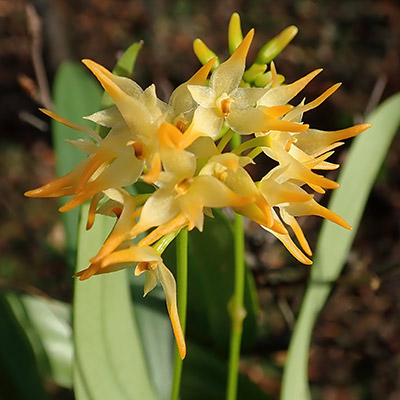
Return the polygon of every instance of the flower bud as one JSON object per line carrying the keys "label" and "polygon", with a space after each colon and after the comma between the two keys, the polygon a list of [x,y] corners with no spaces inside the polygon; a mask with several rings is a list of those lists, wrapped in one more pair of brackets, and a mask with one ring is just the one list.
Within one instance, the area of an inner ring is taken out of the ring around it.
{"label": "flower bud", "polygon": [[243,40],[243,37],[241,28],[240,17],[238,13],[233,13],[230,20],[229,25],[228,32],[228,36],[229,50],[230,54],[232,54]]}
{"label": "flower bud", "polygon": [[[269,71],[267,72],[262,74],[257,77],[253,82],[254,86],[259,87],[264,87],[268,85],[272,80],[272,75],[271,71]],[[285,77],[283,75],[279,74],[277,74],[279,84],[281,84],[285,81]]]}
{"label": "flower bud", "polygon": [[261,64],[266,64],[273,60],[290,42],[298,32],[298,28],[292,25],[285,29],[279,34],[272,39],[261,48],[258,54],[256,59],[256,63]]}
{"label": "flower bud", "polygon": [[254,82],[257,78],[265,72],[267,68],[267,64],[253,64],[248,70],[244,72],[243,79],[246,82],[250,83]]}
{"label": "flower bud", "polygon": [[220,63],[217,55],[210,49],[207,46],[201,39],[195,39],[193,43],[193,49],[195,54],[199,60],[203,65],[207,63],[210,59],[215,58],[216,58],[216,60],[211,70],[214,70]]}

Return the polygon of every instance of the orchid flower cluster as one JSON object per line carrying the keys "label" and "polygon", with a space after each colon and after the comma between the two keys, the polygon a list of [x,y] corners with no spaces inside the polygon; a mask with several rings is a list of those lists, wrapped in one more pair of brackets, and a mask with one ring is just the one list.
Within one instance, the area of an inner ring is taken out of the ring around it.
{"label": "orchid flower cluster", "polygon": [[[185,356],[186,348],[177,310],[175,278],[163,262],[157,242],[185,228],[203,230],[204,215],[212,217],[212,208],[232,207],[235,212],[251,219],[278,238],[292,255],[304,264],[310,264],[311,249],[295,217],[307,215],[318,215],[349,229],[349,225],[339,216],[317,203],[311,191],[319,193],[339,187],[337,183],[320,175],[315,170],[335,170],[339,165],[326,161],[342,140],[357,135],[369,126],[364,124],[337,131],[324,131],[311,128],[302,121],[303,114],[319,105],[337,90],[338,84],[331,87],[313,101],[292,105],[288,103],[322,70],[317,70],[290,84],[283,84],[283,79],[262,48],[254,64],[245,72],[246,59],[254,34],[254,29],[242,38],[239,15],[233,14],[229,28],[230,57],[223,63],[199,40],[194,41],[195,52],[204,65],[186,82],[176,88],[167,103],[158,99],[154,83],[144,90],[133,80],[115,75],[99,64],[87,59],[82,61],[97,78],[115,105],[84,118],[110,130],[104,139],[93,129],[70,122],[48,110],[42,111],[61,123],[89,135],[88,139],[74,140],[72,144],[87,154],[87,158],[66,175],[25,194],[31,197],[73,196],[59,211],[68,211],[90,200],[87,229],[93,225],[96,214],[116,216],[115,226],[98,253],[91,260],[90,266],[76,274],[82,281],[92,276],[136,265],[135,275],[146,274],[144,293],[148,293],[160,282],[165,292],[167,307],[181,357]],[[258,182],[254,182],[245,167],[253,163],[258,155],[270,157],[278,164]],[[298,30],[291,26],[277,36],[266,49],[279,54]],[[139,180],[149,184],[149,193],[135,194],[127,190]],[[228,151],[226,147],[235,133],[245,139],[239,146]],[[294,234],[299,246],[292,239],[290,229]]]}

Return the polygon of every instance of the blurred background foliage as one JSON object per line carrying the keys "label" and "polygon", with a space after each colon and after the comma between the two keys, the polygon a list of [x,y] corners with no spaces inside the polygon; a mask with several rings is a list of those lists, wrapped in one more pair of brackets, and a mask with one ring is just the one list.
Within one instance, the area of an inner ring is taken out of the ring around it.
{"label": "blurred background foliage", "polygon": [[[307,114],[305,120],[314,127],[331,130],[343,128],[359,122],[384,99],[400,90],[399,58],[400,54],[400,8],[396,0],[262,1],[225,0],[216,2],[199,1],[47,0],[32,1],[42,21],[43,58],[50,86],[61,61],[91,58],[111,69],[119,56],[132,42],[144,39],[144,45],[138,57],[133,77],[143,87],[155,82],[159,97],[166,99],[176,86],[190,76],[200,66],[192,51],[192,41],[199,36],[222,58],[228,57],[226,26],[233,11],[240,12],[244,32],[254,26],[257,34],[248,59],[252,61],[259,47],[290,24],[298,26],[299,34],[276,60],[277,69],[290,82],[321,66],[325,69],[303,92],[307,98],[314,98],[335,82],[343,82],[341,89],[316,111]],[[400,397],[400,321],[398,317],[400,274],[400,141],[398,136],[394,141],[369,199],[363,219],[343,274],[319,319],[312,339],[309,374],[316,399],[396,399]],[[22,312],[33,305],[21,295],[35,294],[69,303],[73,300],[71,271],[68,267],[66,241],[55,199],[24,199],[23,192],[54,179],[54,156],[48,119],[39,113],[35,99],[35,75],[32,60],[32,37],[27,26],[25,7],[28,2],[21,0],[0,0],[0,118],[2,125],[0,140],[0,255],[1,307],[11,303]],[[294,322],[310,270],[291,259],[277,240],[250,222],[246,226],[248,264],[254,276],[260,304],[257,323],[267,334],[252,347],[244,347],[245,356],[240,372],[264,392],[277,399],[279,393],[281,372]],[[0,398],[11,394],[16,384],[8,374],[12,369],[5,361],[6,355],[0,357]],[[61,370],[57,384],[47,382],[45,389],[51,399],[73,399]],[[25,353],[24,359],[14,358],[16,371],[46,371],[46,363],[36,366],[34,354]],[[301,221],[314,249],[321,221],[313,217]],[[15,337],[20,320],[11,325],[0,324],[1,338]],[[345,158],[347,146],[335,156],[341,162]],[[27,347],[26,338],[21,336],[19,349]],[[221,377],[218,361],[213,374]],[[46,396],[39,386],[36,398]],[[60,341],[69,334],[65,326]],[[194,372],[202,366],[189,364]],[[19,398],[20,393],[7,398]]]}

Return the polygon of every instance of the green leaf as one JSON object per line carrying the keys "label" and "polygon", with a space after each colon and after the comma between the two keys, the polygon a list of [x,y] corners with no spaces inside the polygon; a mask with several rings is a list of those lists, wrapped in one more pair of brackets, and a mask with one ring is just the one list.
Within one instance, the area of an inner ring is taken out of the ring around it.
{"label": "green leaf", "polygon": [[[84,116],[90,115],[98,109],[100,102],[101,92],[99,87],[89,73],[82,66],[66,60],[60,67],[57,72],[54,83],[53,92],[55,107],[54,112],[59,115],[75,123],[93,127],[93,123],[82,118]],[[76,139],[85,137],[83,133],[78,132],[54,120],[52,122],[52,131],[53,143],[56,156],[56,174],[58,177],[64,175],[70,171],[80,162],[87,157],[86,155],[65,141],[68,139]],[[74,209],[61,215],[66,235],[67,256],[68,262],[72,270],[75,265],[76,257],[77,232],[79,213],[79,209]],[[60,206],[66,203],[69,198],[64,198],[59,201]]]}
{"label": "green leaf", "polygon": [[[111,274],[95,276],[85,281],[76,280],[74,300],[74,318],[75,358],[74,381],[77,400],[88,399],[136,399],[140,398],[152,400],[156,398],[148,372],[148,368],[136,320],[132,317],[136,306],[131,303],[126,269]],[[90,231],[86,231],[84,218],[82,218],[79,229],[78,264],[81,268],[86,267],[91,259],[98,251],[111,229],[114,221],[112,218],[99,215]],[[84,216],[88,210],[88,205],[84,205],[81,210]]]}
{"label": "green leaf", "polygon": [[[223,213],[217,210],[213,210],[215,219],[205,218],[203,233],[193,229],[189,234],[189,260],[188,283],[188,297],[187,336],[200,343],[206,343],[210,342],[224,354],[228,354],[231,321],[228,311],[228,305],[234,291],[234,271],[233,234],[231,224]],[[246,276],[245,295],[244,304],[247,314],[244,322],[243,343],[244,347],[253,343],[257,333],[256,318],[258,310],[258,300],[253,279],[251,274],[247,269]],[[174,246],[170,245],[163,257],[168,266],[173,269],[175,264],[175,255]]]}
{"label": "green leaf", "polygon": [[32,344],[36,343],[40,344],[40,350],[44,351],[43,355],[37,353],[37,358],[45,357],[47,362],[45,375],[61,387],[72,388],[72,363],[73,353],[72,340],[71,315],[71,308],[68,304],[35,296],[27,295],[22,295],[18,297],[21,305],[24,309],[25,319],[20,322],[25,331],[30,333],[30,340]]}
{"label": "green leaf", "polygon": [[145,276],[135,277],[133,273],[129,274],[130,280],[132,301],[135,307],[134,312],[145,356],[149,370],[150,379],[157,394],[156,398],[160,400],[169,400],[172,387],[173,373],[173,360],[175,341],[172,330],[166,307],[164,292],[159,285],[143,298],[143,289],[145,280]]}
{"label": "green leaf", "polygon": [[373,126],[354,140],[338,180],[341,187],[333,193],[329,208],[346,219],[353,228],[352,232],[345,230],[329,222],[325,221],[318,241],[314,264],[312,268],[311,277],[301,308],[290,345],[288,358],[283,378],[282,399],[287,400],[295,398],[301,400],[310,399],[307,373],[309,348],[313,327],[317,318],[329,295],[332,285],[339,276],[346,260],[354,238],[371,189],[386,155],[392,140],[400,124],[400,94],[396,94],[380,105],[371,115],[368,120]]}
{"label": "green leaf", "polygon": [[42,372],[44,371],[46,361],[43,349],[34,332],[25,309],[22,303],[16,294],[11,292],[0,294],[0,383],[0,398],[6,398],[8,399],[45,400],[50,398],[44,388]]}

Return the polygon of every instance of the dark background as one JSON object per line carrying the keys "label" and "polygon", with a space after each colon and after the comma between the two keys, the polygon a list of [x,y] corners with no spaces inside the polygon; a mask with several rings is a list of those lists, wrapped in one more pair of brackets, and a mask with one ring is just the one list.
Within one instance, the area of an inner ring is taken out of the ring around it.
{"label": "dark background", "polygon": [[[316,68],[323,67],[324,71],[302,93],[311,100],[336,82],[344,82],[339,91],[323,105],[305,116],[305,121],[315,128],[334,130],[344,128],[364,120],[365,115],[386,98],[399,91],[400,8],[396,0],[306,1],[199,1],[37,0],[32,2],[42,20],[43,59],[50,86],[59,63],[66,59],[91,58],[111,69],[119,54],[134,41],[144,40],[133,77],[143,88],[154,81],[160,98],[167,99],[173,88],[187,79],[198,69],[199,63],[192,51],[192,41],[199,36],[223,59],[227,57],[227,26],[232,11],[240,12],[244,34],[253,26],[257,33],[248,57],[251,63],[262,44],[292,23],[300,28],[297,37],[276,60],[277,69],[290,83]],[[343,274],[315,329],[310,356],[310,377],[317,399],[400,399],[400,177],[400,141],[398,136],[394,141],[371,194],[361,226]],[[0,248],[0,289],[10,288],[72,301],[72,282],[64,257],[64,236],[55,201],[50,199],[26,199],[22,192],[43,184],[54,178],[54,159],[48,121],[37,109],[40,105],[31,98],[36,89],[33,81],[29,91],[18,83],[26,76],[36,81],[31,54],[32,47],[23,0],[0,0]],[[261,357],[272,358],[279,363],[283,362],[294,317],[299,307],[308,271],[290,258],[276,239],[249,223],[247,227],[249,266],[254,270],[262,308],[261,320],[270,322],[270,336],[253,351]],[[278,396],[280,382],[258,364],[244,365],[242,371],[269,393]],[[321,222],[316,216],[300,221],[313,247]],[[338,151],[338,160],[343,161],[346,151],[346,146]]]}

